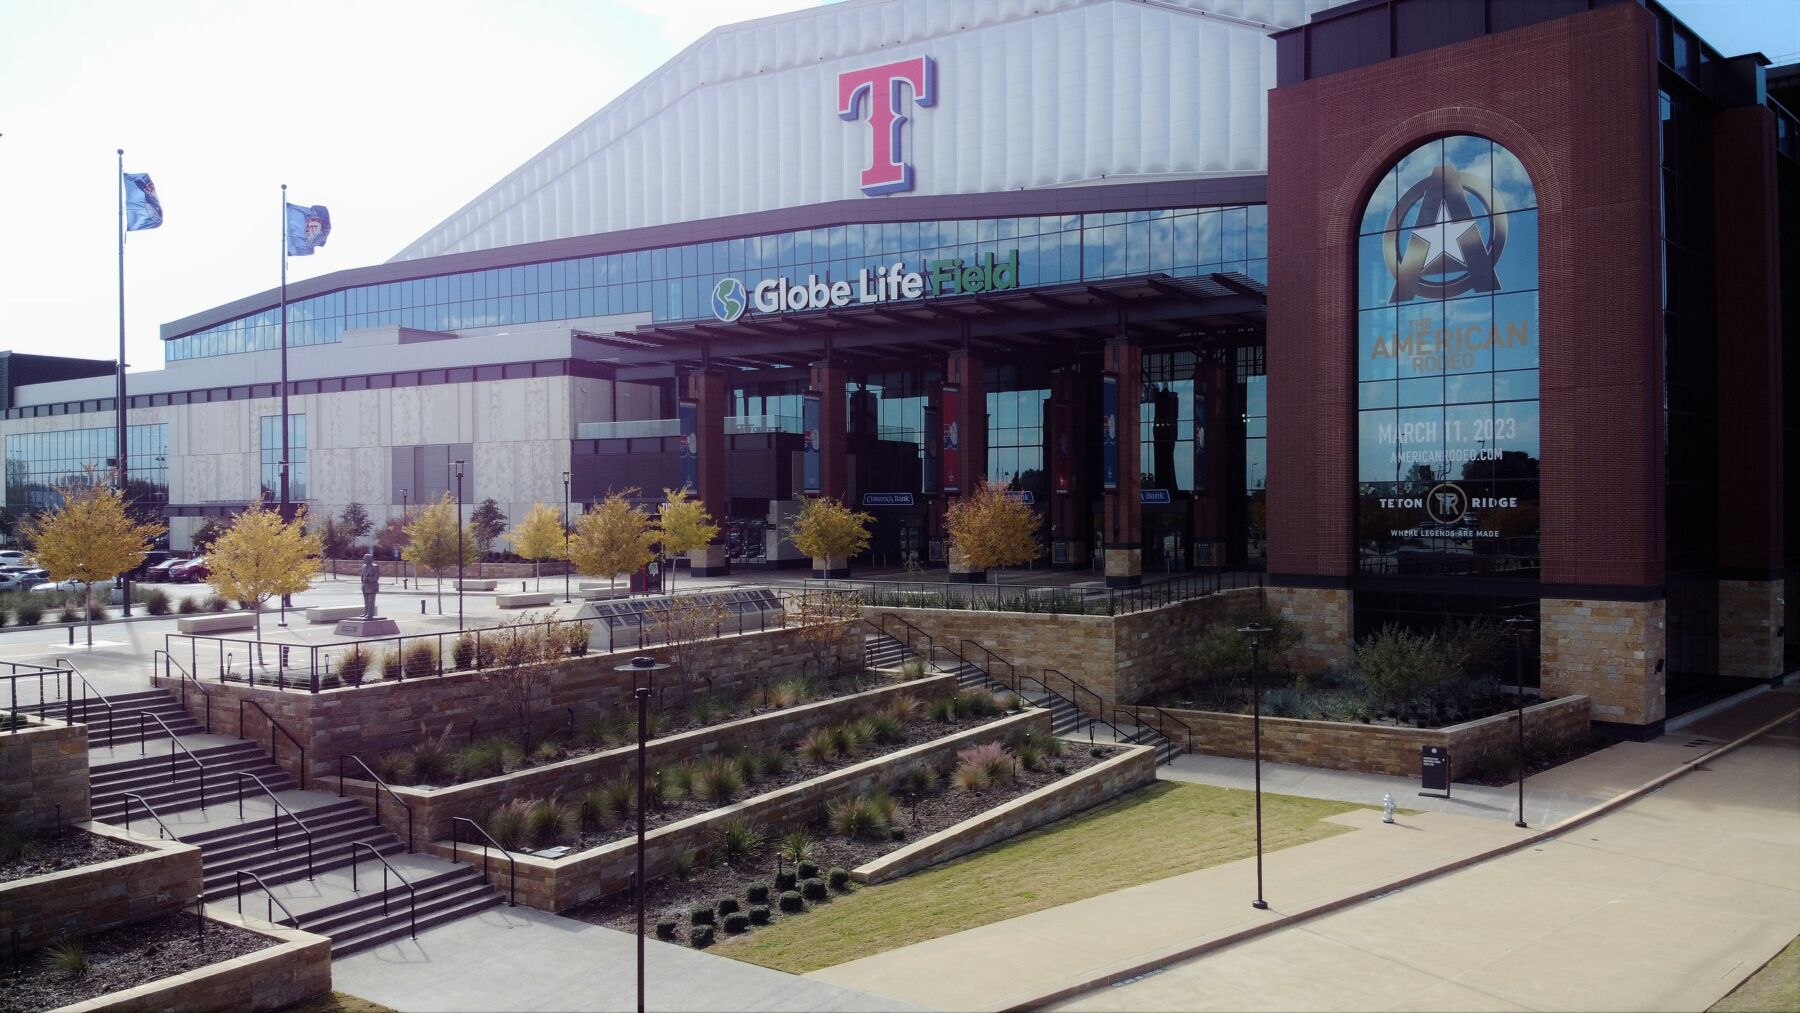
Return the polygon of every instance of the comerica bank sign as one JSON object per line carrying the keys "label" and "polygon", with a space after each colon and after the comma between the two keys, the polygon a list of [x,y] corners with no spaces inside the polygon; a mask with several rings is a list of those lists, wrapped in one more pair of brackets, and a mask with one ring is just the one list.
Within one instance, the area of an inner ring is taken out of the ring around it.
{"label": "comerica bank sign", "polygon": [[731,323],[750,311],[766,315],[1015,289],[1019,287],[1019,250],[1011,250],[1003,258],[989,252],[971,264],[960,258],[932,260],[924,272],[908,270],[904,261],[860,270],[855,281],[823,279],[812,273],[803,281],[782,277],[763,280],[748,290],[741,280],[730,276],[719,280],[712,291],[711,308],[716,319]]}

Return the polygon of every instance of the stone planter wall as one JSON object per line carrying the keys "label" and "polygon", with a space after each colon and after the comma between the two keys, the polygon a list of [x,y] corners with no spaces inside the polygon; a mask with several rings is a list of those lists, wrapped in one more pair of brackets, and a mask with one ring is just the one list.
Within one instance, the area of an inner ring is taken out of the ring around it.
{"label": "stone planter wall", "polygon": [[[1028,730],[1048,735],[1051,721],[1049,711],[1031,710],[836,770],[827,774],[652,830],[646,836],[646,876],[653,880],[670,872],[678,855],[711,847],[716,827],[728,820],[745,817],[772,827],[810,820],[827,803],[891,784],[903,771],[921,763],[943,766],[960,750],[976,744],[1015,739]],[[636,866],[635,839],[624,839],[556,861],[516,855],[518,902],[549,911],[558,911],[626,889]],[[490,857],[489,878],[503,892],[509,889],[511,864],[497,852]],[[424,849],[443,858],[451,855],[450,841],[437,840]],[[460,857],[479,863],[486,849],[462,845]]]}
{"label": "stone planter wall", "polygon": [[[1420,748],[1439,745],[1450,750],[1452,779],[1466,776],[1483,753],[1492,749],[1511,750],[1518,734],[1513,711],[1436,730],[1381,725],[1263,717],[1262,723],[1262,755],[1265,760],[1306,766],[1416,777],[1420,770]],[[1192,728],[1195,753],[1245,758],[1253,756],[1253,721],[1250,715],[1171,709],[1167,712]],[[1589,729],[1589,700],[1576,694],[1525,708],[1526,734],[1569,746],[1585,739]]]}
{"label": "stone planter wall", "polygon": [[148,837],[134,837],[110,825],[89,822],[78,825],[80,830],[144,845],[153,850],[114,860],[48,874],[0,883],[0,944],[11,945],[12,931],[20,930],[19,947],[28,949],[156,917],[194,902],[202,887],[202,861],[199,847]]}
{"label": "stone planter wall", "polygon": [[12,732],[0,732],[0,822],[28,835],[55,828],[59,818],[63,824],[85,822],[89,815],[89,779],[87,726],[33,715],[28,726]]}
{"label": "stone planter wall", "polygon": [[230,1010],[251,1013],[278,1010],[331,990],[330,942],[327,937],[238,916],[228,905],[208,905],[207,912],[210,920],[231,923],[275,940],[277,945],[130,989],[101,996],[63,1008],[57,1013],[87,1013],[100,1010],[151,1013],[173,1010]]}
{"label": "stone planter wall", "polygon": [[[449,838],[453,816],[480,819],[503,802],[516,798],[569,797],[635,770],[636,748],[634,744],[464,784],[430,790],[396,785],[392,790],[411,807],[415,835],[424,841]],[[874,713],[898,695],[913,695],[927,702],[951,695],[956,690],[956,676],[944,675],[807,704],[651,740],[646,746],[647,764],[653,769],[745,748],[793,743],[815,728],[832,725]],[[380,814],[382,822],[404,838],[407,833],[407,813],[382,791]],[[345,779],[344,791],[374,807],[378,787],[371,781]]]}
{"label": "stone planter wall", "polygon": [[[423,737],[449,731],[459,745],[474,735],[517,731],[512,710],[499,695],[497,681],[485,672],[452,672],[445,675],[394,681],[371,680],[358,687],[342,687],[318,692],[202,680],[213,701],[213,732],[239,736],[239,699],[255,700],[306,748],[309,779],[336,775],[339,754],[356,754],[369,763],[381,752],[414,744]],[[721,637],[698,646],[694,691],[752,692],[767,684],[809,672],[814,654],[798,627]],[[634,674],[615,670],[642,652],[669,662],[667,649],[590,655],[551,662],[548,695],[540,694],[536,717],[540,732],[568,727],[570,707],[582,722],[608,709],[630,707]],[[861,664],[861,637],[855,633],[837,645],[837,665]],[[245,708],[245,736],[266,742],[271,738],[268,723],[252,708]],[[290,774],[299,775],[298,754],[285,738],[277,736],[277,760]],[[665,671],[657,682],[671,707],[678,698],[674,679]],[[187,701],[188,710],[204,723],[205,700],[190,690]],[[155,684],[179,690],[181,680],[157,675]]]}
{"label": "stone planter wall", "polygon": [[864,884],[885,882],[970,853],[1102,803],[1156,781],[1156,752],[1148,746],[1126,746],[1123,753],[911,844],[850,871],[853,879]]}

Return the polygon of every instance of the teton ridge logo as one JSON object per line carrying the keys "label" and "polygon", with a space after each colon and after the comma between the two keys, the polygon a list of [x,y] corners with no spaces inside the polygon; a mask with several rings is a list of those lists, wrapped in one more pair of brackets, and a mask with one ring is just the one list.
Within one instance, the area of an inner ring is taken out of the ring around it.
{"label": "teton ridge logo", "polygon": [[838,85],[838,115],[843,120],[855,122],[866,115],[871,131],[870,165],[861,172],[860,188],[867,195],[872,196],[912,190],[914,184],[911,164],[902,157],[902,128],[907,118],[900,114],[903,85],[911,89],[915,106],[930,107],[936,105],[936,81],[935,60],[922,55],[911,59],[840,73]]}
{"label": "teton ridge logo", "polygon": [[725,322],[732,322],[741,317],[747,305],[747,297],[745,287],[742,281],[733,277],[719,279],[711,293],[711,309],[716,318]]}
{"label": "teton ridge logo", "polygon": [[1440,483],[1432,488],[1425,498],[1425,509],[1432,520],[1441,525],[1451,525],[1459,523],[1469,508],[1469,497],[1461,487],[1453,483]]}
{"label": "teton ridge logo", "polygon": [[[1500,287],[1494,268],[1503,252],[1506,236],[1506,218],[1491,186],[1479,177],[1441,163],[1400,197],[1382,235],[1383,258],[1396,283],[1390,302],[1401,303],[1415,298],[1448,299],[1469,292],[1494,292]],[[1481,213],[1490,215],[1491,236],[1484,240],[1474,217]],[[1426,230],[1443,223],[1442,249],[1433,249],[1436,234]],[[1485,210],[1477,212],[1471,208],[1469,197],[1474,196]],[[1417,214],[1408,226],[1407,216],[1417,206]]]}

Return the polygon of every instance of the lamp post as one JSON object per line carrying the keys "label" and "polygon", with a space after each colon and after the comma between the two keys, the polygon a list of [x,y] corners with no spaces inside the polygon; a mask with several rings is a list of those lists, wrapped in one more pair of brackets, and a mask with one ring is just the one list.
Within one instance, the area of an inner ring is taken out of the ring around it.
{"label": "lamp post", "polygon": [[1533,620],[1524,616],[1514,616],[1505,620],[1503,625],[1514,643],[1515,670],[1516,715],[1518,727],[1517,742],[1518,806],[1515,827],[1523,829],[1528,827],[1525,817],[1524,786],[1526,775],[1525,740],[1523,717],[1524,704],[1523,689],[1523,648],[1532,630]]}
{"label": "lamp post", "polygon": [[1257,895],[1252,905],[1254,909],[1265,910],[1269,907],[1264,897],[1263,880],[1263,846],[1260,765],[1260,639],[1274,631],[1260,622],[1253,622],[1238,629],[1239,633],[1249,637],[1252,651],[1253,730],[1254,781],[1256,836],[1256,863]]}
{"label": "lamp post", "polygon": [[653,673],[670,667],[647,656],[638,656],[615,670],[632,672],[638,721],[637,736],[637,811],[634,894],[637,940],[637,1006],[639,1013],[645,1011],[645,859],[644,855],[648,726],[647,717]]}
{"label": "lamp post", "polygon": [[565,493],[563,499],[563,522],[565,546],[564,558],[565,580],[565,604],[572,603],[570,592],[570,572],[572,564],[569,553],[569,508],[571,472],[565,470],[562,475]]}
{"label": "lamp post", "polygon": [[464,578],[464,545],[462,503],[462,484],[464,473],[464,461],[459,459],[454,462],[457,494],[457,549],[458,553],[457,564],[458,573],[457,592],[459,630],[464,628],[463,582]]}
{"label": "lamp post", "polygon": [[[291,605],[291,597],[285,594],[280,597],[278,626],[282,628],[287,627],[285,616],[286,610]],[[288,477],[289,461],[283,460],[279,464],[282,477],[281,486],[285,491],[288,487]],[[285,514],[283,518],[284,524],[286,520]]]}
{"label": "lamp post", "polygon": [[[408,489],[404,487],[401,489],[402,507],[402,520],[403,530],[409,519]],[[397,575],[404,577],[404,568],[400,565],[401,553],[396,539],[395,551],[396,571]]]}

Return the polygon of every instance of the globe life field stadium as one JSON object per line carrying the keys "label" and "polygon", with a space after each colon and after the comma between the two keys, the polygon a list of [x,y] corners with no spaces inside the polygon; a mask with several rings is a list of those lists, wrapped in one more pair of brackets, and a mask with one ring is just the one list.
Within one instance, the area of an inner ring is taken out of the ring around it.
{"label": "globe life field stadium", "polygon": [[[1689,690],[1770,680],[1796,664],[1796,348],[1796,121],[1781,105],[1795,78],[1757,55],[1720,55],[1652,0],[1355,0],[1041,0],[1037,2],[851,1],[715,30],[389,260],[291,285],[286,345],[292,497],[319,513],[360,501],[378,521],[453,487],[453,461],[465,461],[464,501],[492,497],[514,519],[539,502],[583,504],[612,491],[693,485],[725,531],[689,562],[698,575],[807,565],[780,534],[803,495],[839,496],[875,515],[873,545],[857,565],[945,567],[944,509],[985,479],[1007,484],[1042,517],[1047,564],[1117,586],[1205,567],[1264,571],[1270,600],[1338,654],[1382,623],[1534,616],[1538,675],[1547,690],[1590,694],[1596,720],[1651,735]],[[166,367],[130,376],[128,449],[133,493],[166,503],[174,545],[280,480],[281,327],[273,289],[163,325]],[[7,506],[42,506],[53,482],[113,456],[112,364],[14,354],[0,357]]]}

